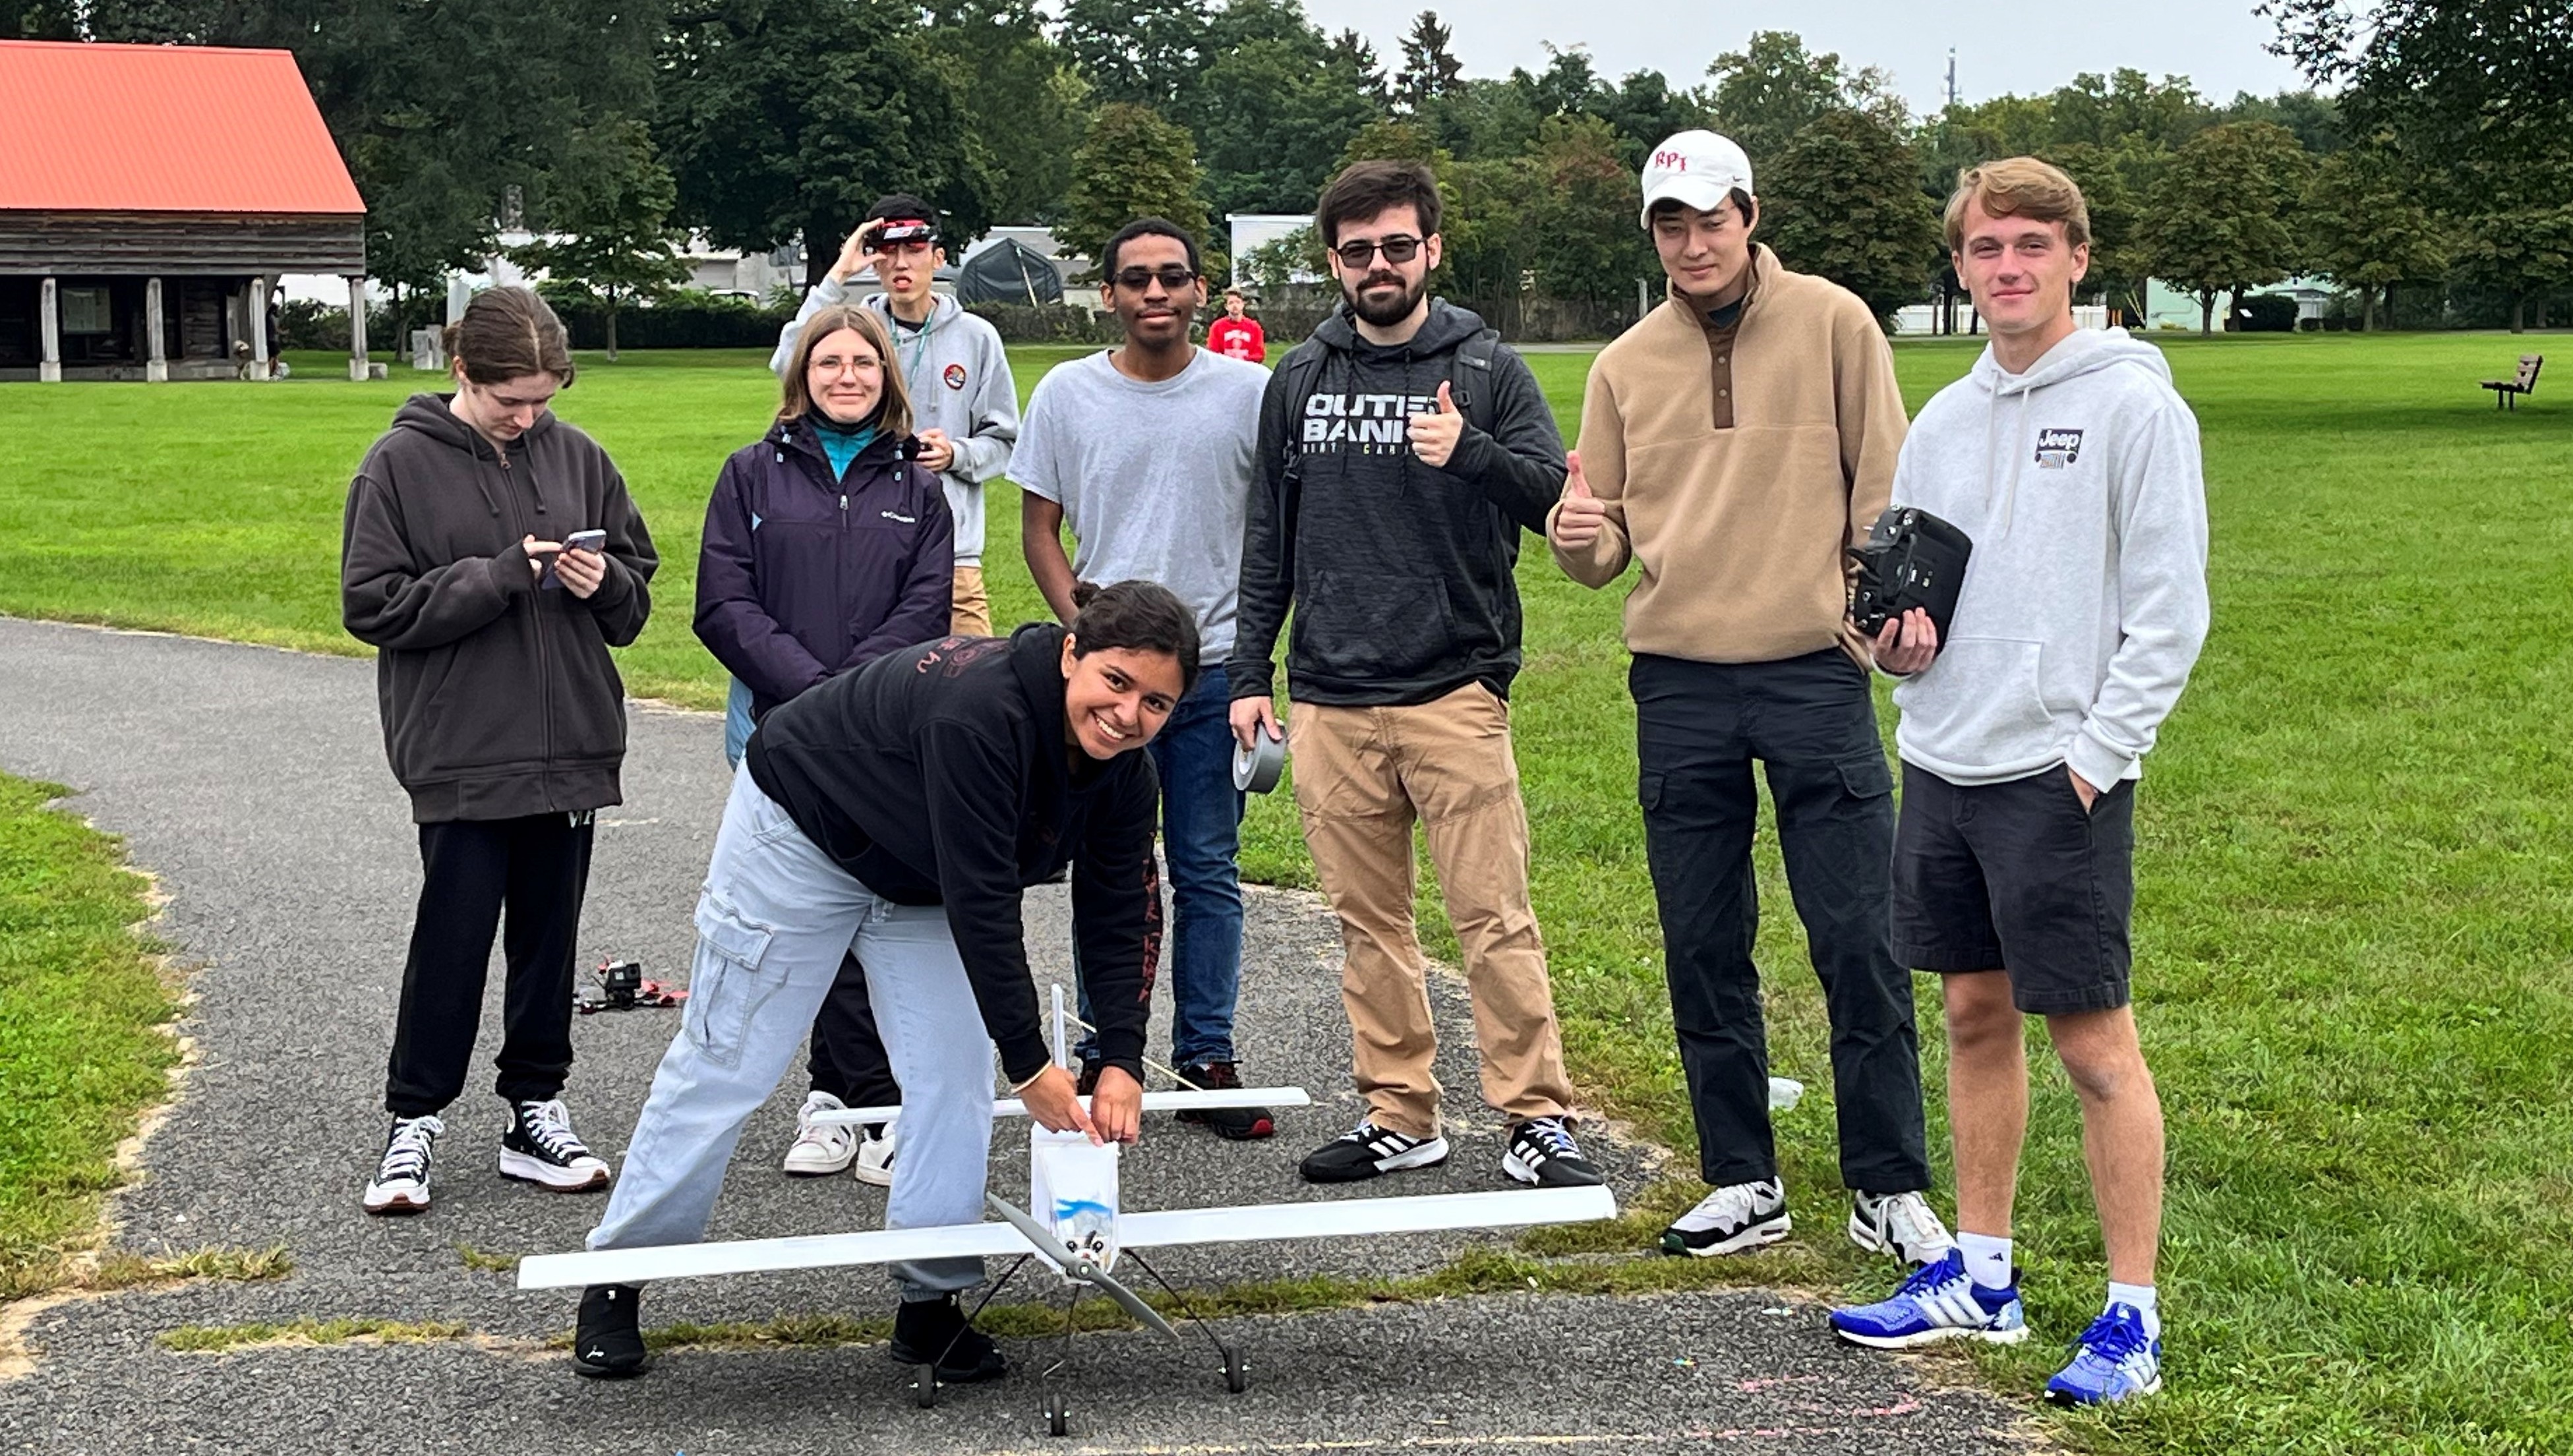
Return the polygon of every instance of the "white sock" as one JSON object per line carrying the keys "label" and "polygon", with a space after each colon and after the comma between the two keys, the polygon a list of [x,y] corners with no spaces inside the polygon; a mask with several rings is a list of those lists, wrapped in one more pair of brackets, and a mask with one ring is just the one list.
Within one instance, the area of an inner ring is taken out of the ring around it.
{"label": "white sock", "polygon": [[1983,1288],[1999,1290],[2009,1287],[2012,1281],[2012,1239],[1962,1231],[1955,1235],[1967,1269],[1976,1284]]}
{"label": "white sock", "polygon": [[2108,1284],[2108,1300],[2110,1304],[2127,1303],[2139,1311],[2147,1338],[2157,1339],[2160,1331],[2157,1309],[2156,1290],[2154,1286],[2127,1284],[2113,1281]]}

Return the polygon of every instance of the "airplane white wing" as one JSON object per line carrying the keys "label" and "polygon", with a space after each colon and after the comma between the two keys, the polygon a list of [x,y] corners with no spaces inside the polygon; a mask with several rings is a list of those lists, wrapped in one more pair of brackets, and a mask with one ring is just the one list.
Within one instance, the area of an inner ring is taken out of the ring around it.
{"label": "airplane white wing", "polygon": [[[1315,1238],[1588,1221],[1616,1216],[1615,1199],[1604,1186],[1327,1200],[1123,1214],[1119,1221],[1118,1244],[1133,1247]],[[788,1269],[870,1264],[931,1257],[1018,1254],[1034,1248],[1008,1223],[988,1222],[935,1228],[871,1231],[529,1256],[518,1265],[518,1288],[533,1289]]]}
{"label": "airplane white wing", "polygon": [[[1304,1089],[1287,1087],[1205,1091],[1146,1092],[1142,1095],[1141,1110],[1151,1112],[1244,1107],[1301,1106],[1310,1104],[1310,1095]],[[814,1124],[869,1125],[897,1121],[903,1110],[898,1104],[821,1111],[808,1117]],[[1017,1098],[995,1099],[994,1117],[1026,1116],[1024,1100]],[[1089,1098],[1081,1099],[1087,1110]]]}

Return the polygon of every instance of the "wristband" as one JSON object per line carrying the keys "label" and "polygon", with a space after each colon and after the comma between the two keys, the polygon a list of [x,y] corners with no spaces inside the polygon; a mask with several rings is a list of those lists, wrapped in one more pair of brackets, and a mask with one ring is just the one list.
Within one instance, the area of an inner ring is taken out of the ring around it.
{"label": "wristband", "polygon": [[1013,1096],[1019,1095],[1045,1076],[1046,1071],[1051,1070],[1053,1065],[1049,1063],[1037,1073],[1024,1080],[1012,1084],[1008,1090]]}

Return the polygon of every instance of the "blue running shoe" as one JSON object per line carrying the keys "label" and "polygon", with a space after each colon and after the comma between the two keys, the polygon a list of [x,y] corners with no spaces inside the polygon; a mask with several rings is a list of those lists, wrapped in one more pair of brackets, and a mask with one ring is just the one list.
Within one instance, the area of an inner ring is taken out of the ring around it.
{"label": "blue running shoe", "polygon": [[1966,1269],[1961,1251],[1952,1247],[1936,1262],[1916,1267],[1893,1297],[1876,1303],[1833,1309],[1829,1320],[1842,1339],[1868,1347],[1897,1349],[1954,1339],[1973,1339],[2006,1344],[2022,1342],[2028,1333],[2016,1284],[1998,1291],[1977,1286]]}
{"label": "blue running shoe", "polygon": [[2159,1339],[2146,1335],[2141,1312],[2133,1304],[2112,1303],[2083,1333],[2072,1362],[2050,1380],[2046,1389],[2047,1399],[2064,1405],[2095,1405],[2154,1394],[2161,1390]]}

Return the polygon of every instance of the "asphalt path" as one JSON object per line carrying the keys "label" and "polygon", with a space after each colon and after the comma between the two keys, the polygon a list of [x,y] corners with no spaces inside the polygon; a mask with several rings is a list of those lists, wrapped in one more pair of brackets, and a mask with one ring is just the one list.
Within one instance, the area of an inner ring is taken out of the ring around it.
{"label": "asphalt path", "polygon": [[[505,1115],[486,1071],[498,1038],[496,960],[477,1069],[439,1146],[433,1210],[413,1219],[368,1219],[356,1203],[384,1138],[381,1084],[418,877],[417,835],[384,761],[370,662],[0,618],[0,769],[74,787],[73,808],[125,841],[169,901],[156,930],[192,969],[191,1066],[179,1099],[143,1149],[144,1177],[114,1200],[118,1245],[140,1251],[285,1245],[295,1272],[270,1283],[205,1282],[67,1301],[30,1322],[34,1372],[0,1388],[0,1449],[37,1451],[777,1452],[1459,1450],[2024,1450],[2018,1410],[1985,1394],[1939,1388],[1919,1366],[1839,1346],[1811,1306],[1756,1290],[1629,1298],[1505,1296],[1343,1309],[1232,1322],[1254,1368],[1250,1392],[1228,1397],[1207,1350],[1137,1333],[1011,1343],[1017,1374],[918,1411],[881,1348],[820,1346],[671,1352],[638,1383],[580,1382],[543,1342],[568,1328],[570,1291],[516,1292],[506,1274],[467,1267],[465,1251],[504,1256],[576,1249],[604,1199],[541,1193],[497,1177],[495,1147]],[[1124,1164],[1124,1205],[1136,1209],[1499,1188],[1500,1121],[1477,1104],[1462,989],[1434,986],[1455,1154],[1445,1167],[1325,1192],[1295,1178],[1294,1158],[1355,1120],[1333,927],[1311,896],[1252,892],[1239,1035],[1249,1081],[1308,1088],[1315,1105],[1281,1111],[1275,1141],[1235,1145],[1155,1117]],[[685,979],[692,908],[727,783],[717,718],[636,704],[622,806],[601,813],[581,956],[641,959],[649,976]],[[790,1180],[776,1172],[803,1090],[798,1067],[746,1132],[708,1236],[751,1237],[881,1226],[882,1193],[850,1179]],[[1184,1287],[1319,1273],[1364,1276],[1425,1272],[1505,1233],[1170,1250],[1156,1264]],[[887,1312],[883,1272],[855,1269],[663,1283],[645,1294],[645,1323]],[[616,1158],[677,1013],[639,1012],[578,1019],[568,1102],[591,1145]],[[466,1340],[173,1353],[154,1341],[171,1328],[340,1317],[455,1323],[475,1332]],[[1070,980],[1067,917],[1059,889],[1031,894],[1030,943],[1040,982]],[[1652,1178],[1655,1153],[1593,1132],[1586,1140],[1623,1198]],[[1059,1364],[1077,1439],[1045,1439],[1042,1372]],[[992,1166],[997,1191],[1024,1190],[1026,1141],[1003,1122]]]}

